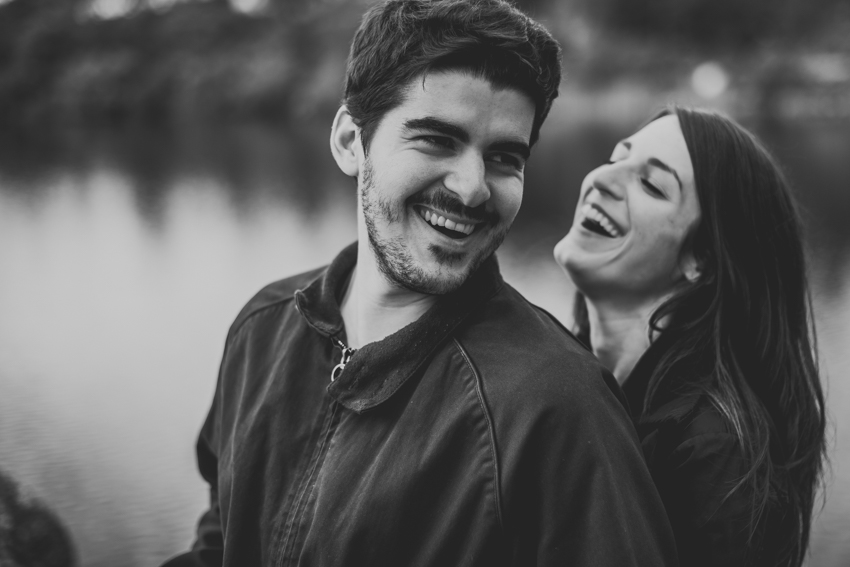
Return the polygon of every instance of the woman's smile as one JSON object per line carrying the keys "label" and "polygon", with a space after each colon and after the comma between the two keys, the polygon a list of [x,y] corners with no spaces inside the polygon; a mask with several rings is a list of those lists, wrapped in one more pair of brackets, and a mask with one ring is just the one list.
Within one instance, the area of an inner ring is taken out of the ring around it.
{"label": "woman's smile", "polygon": [[618,225],[600,206],[587,203],[579,210],[578,222],[581,226],[592,232],[608,238],[618,238],[624,235],[623,231]]}

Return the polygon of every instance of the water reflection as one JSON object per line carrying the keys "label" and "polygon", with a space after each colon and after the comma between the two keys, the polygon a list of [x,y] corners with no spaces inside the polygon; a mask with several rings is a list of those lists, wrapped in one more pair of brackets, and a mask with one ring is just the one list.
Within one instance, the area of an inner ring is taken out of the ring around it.
{"label": "water reflection", "polygon": [[252,184],[248,198],[238,197],[216,178],[183,173],[158,190],[155,209],[139,197],[144,194],[132,176],[101,164],[63,175],[59,171],[45,178],[37,199],[22,190],[0,191],[0,313],[0,385],[0,461],[7,472],[31,486],[68,523],[85,565],[150,565],[187,544],[205,496],[194,469],[193,438],[211,398],[220,350],[228,326],[246,298],[268,281],[328,262],[342,243],[354,239],[353,195],[346,192],[321,205],[322,217],[304,213],[318,206]]}
{"label": "water reflection", "polygon": [[[35,139],[15,138],[13,148],[0,143],[0,383],[0,467],[52,506],[71,531],[84,566],[152,565],[187,546],[207,495],[193,464],[193,442],[212,395],[217,367],[228,325],[248,297],[267,282],[326,263],[355,235],[354,186],[337,171],[325,148],[327,127],[295,125],[286,133],[245,125],[210,130],[71,132]],[[500,256],[506,279],[563,320],[569,319],[570,286],[550,258],[552,246],[568,229],[579,183],[584,174],[607,157],[614,142],[629,130],[591,124],[549,133],[531,161],[523,210]],[[774,143],[793,158],[800,147],[822,149],[817,161],[787,159],[796,176],[808,176],[803,199],[812,220],[815,299],[832,415],[839,432],[849,430],[843,414],[850,403],[850,389],[841,380],[850,368],[846,347],[850,334],[850,234],[840,218],[850,209],[847,193],[839,183],[847,163],[826,159],[835,145],[848,152],[847,126],[842,130],[823,130],[826,142],[805,128],[781,131]],[[850,533],[850,443],[838,435],[833,456],[833,482],[826,508],[816,526],[812,566],[844,565],[850,553],[845,534]]]}

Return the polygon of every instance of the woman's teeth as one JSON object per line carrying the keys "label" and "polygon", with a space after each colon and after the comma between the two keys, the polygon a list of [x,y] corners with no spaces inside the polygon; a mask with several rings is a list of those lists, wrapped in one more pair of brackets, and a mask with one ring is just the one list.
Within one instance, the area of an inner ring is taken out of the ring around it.
{"label": "woman's teeth", "polygon": [[582,221],[589,219],[596,222],[610,237],[615,238],[621,236],[619,229],[609,220],[607,216],[589,204],[586,204],[582,207],[581,212],[583,217]]}
{"label": "woman's teeth", "polygon": [[468,235],[472,233],[475,228],[475,224],[466,224],[458,223],[432,212],[427,209],[420,209],[419,212],[423,219],[435,226],[439,226]]}

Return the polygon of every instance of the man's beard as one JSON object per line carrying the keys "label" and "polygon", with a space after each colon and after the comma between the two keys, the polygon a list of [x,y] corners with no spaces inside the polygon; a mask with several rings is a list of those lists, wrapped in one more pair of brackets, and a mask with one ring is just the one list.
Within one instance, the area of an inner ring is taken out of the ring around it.
{"label": "man's beard", "polygon": [[[393,204],[374,194],[374,177],[371,161],[367,158],[365,162],[360,194],[360,198],[369,242],[381,272],[390,283],[414,292],[437,295],[447,294],[459,288],[498,248],[506,236],[510,227],[506,226],[491,237],[490,242],[473,257],[465,271],[444,273],[428,274],[412,257],[403,238],[384,238],[379,233],[376,221],[381,220],[388,226],[401,221],[406,211],[394,210]],[[419,193],[409,198],[404,207],[410,204],[438,205],[434,208],[448,212],[462,212],[469,218],[494,226],[499,222],[498,214],[484,211],[484,206],[473,208],[466,207],[454,196],[444,191],[434,194]],[[442,266],[449,266],[463,260],[465,254],[450,251],[433,244],[428,249]]]}

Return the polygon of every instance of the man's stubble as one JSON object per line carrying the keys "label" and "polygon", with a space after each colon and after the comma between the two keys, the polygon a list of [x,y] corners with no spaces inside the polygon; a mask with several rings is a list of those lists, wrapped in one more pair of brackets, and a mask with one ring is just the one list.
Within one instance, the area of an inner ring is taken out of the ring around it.
{"label": "man's stubble", "polygon": [[[411,255],[403,238],[381,237],[377,225],[377,219],[381,220],[388,226],[400,222],[405,214],[405,210],[396,210],[391,202],[383,199],[374,191],[374,173],[371,161],[366,157],[360,189],[360,199],[370,246],[382,274],[391,284],[414,292],[436,295],[451,293],[460,287],[499,247],[508,233],[510,226],[505,227],[491,237],[490,242],[476,254],[465,271],[458,273],[439,273],[431,275],[417,265]],[[464,255],[447,250],[432,244],[428,250],[441,265],[449,267],[460,262]],[[410,197],[403,205],[406,209],[409,202],[425,203],[431,200],[419,194]],[[489,217],[487,222],[495,224],[498,219]],[[441,201],[457,199],[443,195]]]}

